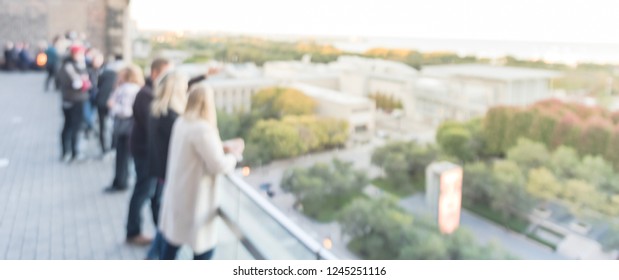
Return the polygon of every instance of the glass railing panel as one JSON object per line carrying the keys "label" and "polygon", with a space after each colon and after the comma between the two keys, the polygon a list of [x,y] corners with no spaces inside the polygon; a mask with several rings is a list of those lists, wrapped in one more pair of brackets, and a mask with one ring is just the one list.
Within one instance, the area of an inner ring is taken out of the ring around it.
{"label": "glass railing panel", "polygon": [[314,259],[319,258],[317,252],[321,249],[318,243],[300,232],[299,228],[280,212],[255,190],[236,177],[226,177],[222,176],[219,181],[220,193],[220,207],[222,211],[238,228],[241,233],[254,248],[262,258],[273,260]]}

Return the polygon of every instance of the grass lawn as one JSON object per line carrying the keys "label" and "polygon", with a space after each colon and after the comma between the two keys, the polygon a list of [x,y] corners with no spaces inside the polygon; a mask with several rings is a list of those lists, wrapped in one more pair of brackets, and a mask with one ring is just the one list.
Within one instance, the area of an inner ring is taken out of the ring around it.
{"label": "grass lawn", "polygon": [[383,177],[379,177],[372,180],[371,183],[377,187],[398,197],[401,198],[409,196],[424,190],[425,178],[419,178],[412,180],[408,186],[396,188],[390,181]]}
{"label": "grass lawn", "polygon": [[518,219],[505,219],[498,213],[484,206],[476,205],[464,205],[464,209],[465,208],[487,219],[504,226],[516,232],[520,233],[524,233],[528,226],[528,222]]}

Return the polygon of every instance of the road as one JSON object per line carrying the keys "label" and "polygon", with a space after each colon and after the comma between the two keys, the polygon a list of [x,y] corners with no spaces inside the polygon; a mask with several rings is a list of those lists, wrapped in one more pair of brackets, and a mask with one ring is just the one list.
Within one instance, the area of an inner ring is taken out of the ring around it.
{"label": "road", "polygon": [[[471,230],[476,238],[479,242],[485,244],[493,240],[497,242],[505,249],[519,258],[530,260],[562,260],[566,258],[546,247],[536,242],[529,239],[522,235],[506,229],[496,224],[478,216],[462,208],[461,217],[461,226]],[[426,206],[424,194],[417,194],[401,200],[400,205],[411,214],[424,215],[429,214],[429,210]]]}

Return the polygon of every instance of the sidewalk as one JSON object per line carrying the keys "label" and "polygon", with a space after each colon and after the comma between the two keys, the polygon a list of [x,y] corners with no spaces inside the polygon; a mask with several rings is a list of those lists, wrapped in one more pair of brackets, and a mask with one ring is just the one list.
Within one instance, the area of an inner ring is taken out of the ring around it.
{"label": "sidewalk", "polygon": [[[0,73],[0,144],[0,259],[144,259],[147,249],[124,244],[125,226],[130,191],[120,194],[109,195],[103,193],[103,188],[111,182],[113,174],[113,161],[90,160],[85,162],[68,165],[60,162],[60,133],[63,120],[59,94],[55,92],[43,92],[44,73]],[[83,143],[89,157],[99,153],[95,138]],[[147,223],[147,232],[152,234],[153,226]]]}

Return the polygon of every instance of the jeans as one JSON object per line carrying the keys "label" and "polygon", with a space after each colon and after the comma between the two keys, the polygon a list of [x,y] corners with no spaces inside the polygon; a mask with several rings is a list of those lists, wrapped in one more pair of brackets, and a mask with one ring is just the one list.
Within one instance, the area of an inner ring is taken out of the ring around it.
{"label": "jeans", "polygon": [[68,107],[63,107],[64,121],[63,129],[61,133],[62,151],[62,155],[64,156],[68,155],[70,149],[71,150],[73,158],[77,157],[78,153],[78,142],[78,135],[80,128],[82,120],[83,112],[83,106],[82,102],[76,102]]}
{"label": "jeans", "polygon": [[150,198],[151,202],[150,204],[151,208],[153,220],[157,226],[158,224],[159,201],[155,196],[157,185],[155,179],[150,176],[148,166],[149,164],[147,155],[134,155],[134,161],[136,176],[136,182],[130,202],[129,209],[127,227],[127,238],[132,238],[139,235],[141,232],[141,226],[142,222],[141,215],[141,210],[146,200]]}
{"label": "jeans", "polygon": [[109,110],[107,107],[103,106],[98,106],[97,111],[98,115],[99,127],[99,137],[100,145],[102,152],[103,153],[107,153],[109,149],[106,140],[107,132],[107,122]]}
{"label": "jeans", "polygon": [[86,101],[85,103],[84,101],[84,106],[83,115],[85,124],[88,131],[94,129],[94,110],[91,102],[90,101]]}
{"label": "jeans", "polygon": [[112,187],[119,189],[126,189],[128,186],[129,168],[130,156],[130,136],[125,134],[126,135],[118,135],[117,139],[116,154],[116,160],[115,175]]}
{"label": "jeans", "polygon": [[[160,235],[161,249],[161,253],[160,260],[175,260],[180,246],[174,245],[168,242],[163,234],[157,234]],[[203,253],[197,254],[194,251],[194,260],[209,260],[213,257],[215,248]]]}
{"label": "jeans", "polygon": [[[151,199],[151,208],[153,212],[153,217],[155,225],[158,226],[159,214],[160,207],[164,184],[164,180],[157,178],[153,178],[154,182],[154,190],[153,195]],[[154,260],[160,258],[163,247],[162,237],[161,233],[157,229],[157,233],[153,241],[150,249],[147,255],[147,259]]]}

